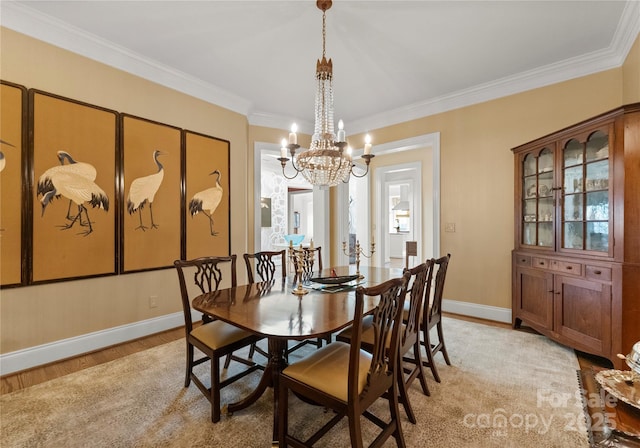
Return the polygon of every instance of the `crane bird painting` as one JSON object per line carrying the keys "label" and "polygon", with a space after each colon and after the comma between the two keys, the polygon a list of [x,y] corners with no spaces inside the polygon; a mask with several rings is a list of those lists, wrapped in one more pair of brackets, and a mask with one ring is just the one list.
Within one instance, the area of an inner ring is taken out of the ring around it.
{"label": "crane bird painting", "polygon": [[[52,175],[59,171],[66,172],[72,172],[86,178],[91,181],[95,181],[97,175],[97,171],[93,165],[83,162],[77,162],[67,151],[57,151],[57,157],[60,163],[60,166],[55,166],[45,171],[40,177],[37,186],[37,195],[45,195],[46,192],[51,190],[53,187],[51,180]],[[69,204],[66,219],[73,222],[74,216],[71,216],[71,208],[73,201],[69,199]],[[69,163],[69,165],[65,166],[65,161]]]}
{"label": "crane bird painting", "polygon": [[189,210],[192,218],[201,212],[209,219],[210,227],[210,232],[212,236],[218,235],[218,232],[214,231],[214,223],[213,214],[222,200],[223,194],[223,189],[220,183],[221,173],[217,169],[209,175],[218,175],[214,187],[206,189],[195,194],[189,203]]}
{"label": "crane bird painting", "polygon": [[[165,154],[158,150],[155,150],[152,155],[157,168],[156,172],[152,174],[134,179],[131,183],[127,199],[127,210],[130,215],[137,211],[139,216],[139,225],[136,229],[140,229],[144,231],[148,228],[153,229],[159,226],[154,222],[152,205],[156,194],[163,180],[164,174],[164,170],[163,165],[159,162],[158,157]],[[142,210],[147,203],[149,207],[150,219],[150,227],[144,226],[142,218]]]}
{"label": "crane bird painting", "polygon": [[[109,200],[106,194],[94,181],[96,177],[96,170],[92,165],[75,161],[66,151],[58,151],[57,155],[61,165],[50,168],[40,176],[37,188],[37,195],[42,196],[41,200],[43,217],[46,209],[52,200],[61,196],[66,198],[77,206],[77,213],[72,217],[69,206],[66,219],[71,221],[61,226],[63,230],[72,228],[77,221],[80,226],[89,228],[79,234],[86,236],[93,232],[92,223],[88,214],[88,210],[84,204],[88,202],[92,207],[109,211]],[[63,162],[69,161],[68,166]]]}
{"label": "crane bird painting", "polygon": [[[6,160],[2,151],[0,151],[0,171],[1,173],[4,169],[6,165]],[[10,143],[0,139],[0,144],[5,145],[12,147],[16,147]]]}

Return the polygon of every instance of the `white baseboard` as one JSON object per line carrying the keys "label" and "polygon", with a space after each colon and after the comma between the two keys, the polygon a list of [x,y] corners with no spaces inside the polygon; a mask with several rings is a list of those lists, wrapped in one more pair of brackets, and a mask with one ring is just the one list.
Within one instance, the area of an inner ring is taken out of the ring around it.
{"label": "white baseboard", "polygon": [[[53,342],[0,355],[0,375],[5,375],[90,352],[124,342],[184,325],[184,319],[182,311],[175,313],[103,330]],[[200,320],[201,314],[193,313],[194,320]]]}
{"label": "white baseboard", "polygon": [[[6,375],[38,366],[65,359],[138,338],[184,325],[182,311],[172,314],[137,322],[79,336],[37,346],[0,355],[0,375]],[[501,322],[511,323],[511,309],[444,299],[442,311]],[[199,320],[201,315],[193,312],[193,320]]]}
{"label": "white baseboard", "polygon": [[504,308],[458,301],[443,299],[442,306],[443,311],[452,313],[495,321],[499,322],[510,323],[512,322],[512,310],[509,308]]}

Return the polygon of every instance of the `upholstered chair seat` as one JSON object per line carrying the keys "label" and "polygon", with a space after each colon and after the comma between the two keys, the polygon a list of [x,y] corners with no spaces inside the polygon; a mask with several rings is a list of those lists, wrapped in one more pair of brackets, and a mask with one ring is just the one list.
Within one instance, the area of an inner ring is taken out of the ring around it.
{"label": "upholstered chair seat", "polygon": [[[349,363],[350,345],[342,342],[334,342],[313,352],[302,360],[286,368],[283,373],[324,393],[343,401],[348,401],[348,385]],[[359,395],[364,389],[371,362],[371,354],[360,350],[359,356],[358,391]]]}

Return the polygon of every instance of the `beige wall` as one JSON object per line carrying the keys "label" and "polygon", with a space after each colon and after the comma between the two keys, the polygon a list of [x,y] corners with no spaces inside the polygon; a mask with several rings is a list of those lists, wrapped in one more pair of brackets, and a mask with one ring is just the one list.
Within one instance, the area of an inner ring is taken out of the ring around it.
{"label": "beige wall", "polygon": [[[510,254],[513,247],[514,205],[513,191],[514,183],[513,158],[510,148],[621,105],[622,101],[622,69],[616,69],[581,78],[377,130],[370,132],[375,143],[379,144],[440,131],[441,178],[441,254],[451,253],[452,257],[448,273],[445,299],[506,308],[511,308],[511,271]],[[456,233],[444,233],[444,223],[456,223]],[[373,158],[372,169],[376,168],[379,161]]]}
{"label": "beige wall", "polygon": [[[4,80],[108,108],[225,139],[231,142],[232,236],[231,251],[242,254],[247,248],[247,193],[246,170],[248,127],[246,117],[123,72],[4,28],[0,28],[1,76]],[[151,272],[2,290],[0,304],[0,349],[3,353],[168,314],[180,310],[177,276],[172,269]],[[147,302],[150,295],[158,295],[158,307],[150,309]],[[244,279],[244,271],[240,270],[240,278]]]}
{"label": "beige wall", "polygon": [[628,104],[640,102],[640,34],[631,49],[623,65],[623,103]]}
{"label": "beige wall", "polygon": [[[441,233],[441,253],[453,253],[445,298],[510,308],[510,252],[513,246],[513,159],[510,148],[628,102],[639,101],[638,41],[624,67],[492,101],[372,131],[374,141],[379,144],[434,132],[441,132],[441,223],[456,222],[456,233]],[[285,131],[248,126],[246,117],[171,90],[5,29],[1,28],[2,79],[229,140],[231,144],[232,232],[232,252],[240,254],[253,245],[253,146],[256,141],[279,141]],[[167,314],[178,310],[178,287],[172,270],[144,273],[2,290],[0,304],[0,349],[3,353]],[[159,295],[159,308],[148,309],[148,295]],[[372,169],[379,163],[392,163],[381,158],[373,160]]]}

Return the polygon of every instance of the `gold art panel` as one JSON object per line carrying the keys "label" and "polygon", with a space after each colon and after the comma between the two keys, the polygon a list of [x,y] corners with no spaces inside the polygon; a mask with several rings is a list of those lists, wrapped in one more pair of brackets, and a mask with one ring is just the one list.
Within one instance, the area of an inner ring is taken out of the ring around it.
{"label": "gold art panel", "polygon": [[26,89],[22,86],[4,82],[0,86],[0,261],[0,282],[2,286],[20,285],[23,281],[23,234],[22,217],[25,212],[22,205],[23,201],[23,190],[25,183],[22,178],[23,168],[23,147],[25,143],[26,131]]}
{"label": "gold art panel", "polygon": [[186,258],[190,259],[205,256],[228,256],[230,252],[230,200],[229,181],[230,143],[224,140],[184,130],[185,156],[185,203],[186,231]]}
{"label": "gold art panel", "polygon": [[32,283],[57,280],[116,274],[116,224],[118,204],[116,192],[117,179],[118,125],[117,112],[34,90],[29,90],[30,122],[32,132],[31,153],[34,184],[31,191],[33,207]]}
{"label": "gold art panel", "polygon": [[123,115],[121,123],[122,135],[122,159],[124,195],[122,227],[123,243],[121,272],[128,272],[170,267],[181,255],[181,217],[180,213],[181,191],[180,177],[181,173],[181,129],[129,115]]}

